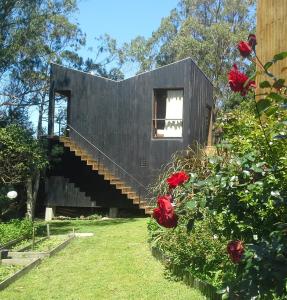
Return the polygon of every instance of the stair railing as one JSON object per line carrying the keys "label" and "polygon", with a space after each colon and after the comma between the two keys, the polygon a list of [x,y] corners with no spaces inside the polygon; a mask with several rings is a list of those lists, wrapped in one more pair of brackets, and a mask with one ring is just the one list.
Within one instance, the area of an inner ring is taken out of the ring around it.
{"label": "stair railing", "polygon": [[[121,166],[105,153],[91,141],[89,140],[78,131],[70,125],[68,123],[67,126],[71,131],[69,133],[69,137],[74,137],[71,139],[81,146],[86,150],[88,149],[91,151],[88,151],[97,162],[99,167],[102,164],[105,168],[112,172],[110,173],[115,176],[132,187],[132,188],[136,193],[139,197],[140,203],[144,199],[148,199],[149,192],[146,186]],[[76,135],[70,134],[75,133]]]}

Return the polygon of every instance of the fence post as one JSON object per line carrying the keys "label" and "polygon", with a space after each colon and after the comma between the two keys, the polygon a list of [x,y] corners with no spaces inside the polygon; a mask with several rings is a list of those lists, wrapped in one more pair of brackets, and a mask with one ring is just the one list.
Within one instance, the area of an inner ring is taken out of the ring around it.
{"label": "fence post", "polygon": [[47,226],[47,237],[50,238],[50,227],[48,223]]}
{"label": "fence post", "polygon": [[32,250],[34,250],[35,240],[35,228],[33,224],[32,235]]}

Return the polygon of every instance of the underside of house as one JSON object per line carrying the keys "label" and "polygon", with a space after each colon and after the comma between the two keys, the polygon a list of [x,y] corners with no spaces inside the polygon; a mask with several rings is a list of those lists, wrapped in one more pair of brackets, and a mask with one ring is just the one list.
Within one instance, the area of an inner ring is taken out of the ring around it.
{"label": "underside of house", "polygon": [[[52,218],[56,207],[58,211],[68,208],[76,211],[83,207],[92,210],[103,208],[108,210],[113,217],[120,211],[128,211],[133,214],[151,214],[153,205],[151,201],[148,187],[158,175],[161,167],[169,161],[173,153],[184,149],[196,142],[206,146],[211,135],[212,113],[212,84],[191,59],[189,58],[121,81],[114,81],[54,64],[51,67],[51,79],[48,129],[52,166],[48,171],[45,185],[46,203],[46,219]],[[66,107],[57,108],[60,101],[64,102]]]}

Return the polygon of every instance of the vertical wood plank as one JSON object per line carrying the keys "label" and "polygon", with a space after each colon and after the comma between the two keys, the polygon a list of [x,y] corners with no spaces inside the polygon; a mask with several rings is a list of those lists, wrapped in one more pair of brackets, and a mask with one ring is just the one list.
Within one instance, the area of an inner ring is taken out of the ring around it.
{"label": "vertical wood plank", "polygon": [[[287,51],[287,44],[286,40],[287,36],[287,0],[257,0],[257,28],[256,32],[257,40],[257,54],[264,65],[267,61],[271,61],[274,55],[279,53],[283,51]],[[274,74],[278,78],[283,78],[287,81],[287,70],[283,71],[281,70],[287,66],[287,59],[279,61],[270,68],[270,72]],[[260,81],[267,80],[271,79],[263,75],[259,75],[257,78],[257,89],[256,93],[261,93],[258,87]],[[258,66],[257,69],[259,71],[261,70]]]}

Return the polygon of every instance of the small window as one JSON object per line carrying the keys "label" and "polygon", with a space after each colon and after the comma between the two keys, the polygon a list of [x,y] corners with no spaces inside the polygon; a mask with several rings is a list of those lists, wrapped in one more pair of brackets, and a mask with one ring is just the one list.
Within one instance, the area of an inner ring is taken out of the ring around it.
{"label": "small window", "polygon": [[183,89],[154,89],[153,112],[153,138],[177,138],[182,137],[183,117]]}

